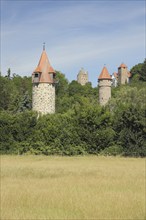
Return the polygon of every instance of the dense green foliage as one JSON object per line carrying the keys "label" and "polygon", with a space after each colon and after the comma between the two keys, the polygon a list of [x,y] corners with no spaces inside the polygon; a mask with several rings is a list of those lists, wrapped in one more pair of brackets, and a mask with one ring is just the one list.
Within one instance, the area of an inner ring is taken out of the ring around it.
{"label": "dense green foliage", "polygon": [[18,75],[13,75],[12,79],[9,75],[4,76],[6,77],[0,76],[0,110],[4,110],[13,112],[14,113],[18,112],[23,111],[26,109],[31,109],[31,94],[32,88],[31,81],[31,77],[21,77]]}
{"label": "dense green foliage", "polygon": [[132,75],[132,80],[135,81],[141,80],[142,81],[146,81],[146,58],[145,61],[142,63],[140,63],[134,66],[130,71]]}
{"label": "dense green foliage", "polygon": [[[0,76],[0,141],[1,153],[6,154],[24,154],[67,155],[96,154],[109,155],[137,156],[146,157],[146,92],[145,71],[136,81],[133,76],[131,84],[112,88],[112,97],[108,104],[105,108],[98,105],[98,87],[93,89],[90,82],[84,86],[82,86],[75,81],[69,82],[62,73],[57,72],[56,99],[56,114],[42,116],[38,117],[37,113],[31,111],[31,77],[21,77],[17,75],[10,76],[10,69],[9,69],[6,77]],[[145,61],[141,67],[143,71],[145,67]],[[131,69],[136,69],[136,66]]]}

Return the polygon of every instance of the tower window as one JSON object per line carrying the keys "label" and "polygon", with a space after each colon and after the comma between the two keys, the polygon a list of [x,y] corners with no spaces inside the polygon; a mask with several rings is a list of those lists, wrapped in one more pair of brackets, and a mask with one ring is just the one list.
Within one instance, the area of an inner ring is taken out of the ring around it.
{"label": "tower window", "polygon": [[52,81],[53,80],[55,79],[55,75],[52,73],[50,73],[50,77]]}
{"label": "tower window", "polygon": [[35,77],[38,77],[38,73],[35,73]]}
{"label": "tower window", "polygon": [[53,73],[50,73],[50,77],[52,81],[53,79]]}
{"label": "tower window", "polygon": [[33,82],[34,83],[39,83],[39,73],[35,73],[34,75]]}

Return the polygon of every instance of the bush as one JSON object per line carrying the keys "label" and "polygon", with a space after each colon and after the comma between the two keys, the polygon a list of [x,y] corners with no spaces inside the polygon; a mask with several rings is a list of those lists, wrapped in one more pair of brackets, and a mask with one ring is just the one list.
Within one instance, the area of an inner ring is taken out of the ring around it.
{"label": "bush", "polygon": [[122,155],[123,150],[121,146],[119,145],[115,145],[111,146],[107,148],[106,148],[100,152],[100,155],[109,156],[115,156]]}
{"label": "bush", "polygon": [[63,150],[63,155],[72,156],[79,155],[83,155],[87,154],[84,148],[84,146],[79,146],[69,145],[69,147],[68,145],[64,151]]}
{"label": "bush", "polygon": [[145,107],[136,106],[131,104],[130,106],[126,106],[122,111],[117,112],[114,123],[114,126],[117,134],[116,135],[117,141],[119,141],[120,142],[122,147],[123,147],[123,155],[128,156],[134,156],[138,157],[138,156],[142,157],[146,156],[146,129],[145,118],[146,112]]}

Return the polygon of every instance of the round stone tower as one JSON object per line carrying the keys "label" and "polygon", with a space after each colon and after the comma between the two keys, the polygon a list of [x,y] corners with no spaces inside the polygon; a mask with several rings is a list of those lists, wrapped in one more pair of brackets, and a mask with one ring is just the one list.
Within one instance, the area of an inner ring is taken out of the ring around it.
{"label": "round stone tower", "polygon": [[99,76],[98,80],[99,90],[99,103],[100,105],[104,105],[108,102],[111,97],[111,83],[112,79],[109,73],[108,72],[107,68],[104,66],[100,75]]}
{"label": "round stone tower", "polygon": [[55,74],[56,74],[49,61],[44,47],[42,52],[40,60],[37,67],[36,68],[32,74],[32,85],[33,83],[32,92],[32,109],[43,115],[43,114],[54,113],[55,113]]}

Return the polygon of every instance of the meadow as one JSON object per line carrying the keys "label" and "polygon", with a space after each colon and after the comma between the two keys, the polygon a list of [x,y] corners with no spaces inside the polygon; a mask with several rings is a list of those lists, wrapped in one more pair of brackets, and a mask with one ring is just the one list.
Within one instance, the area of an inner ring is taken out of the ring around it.
{"label": "meadow", "polygon": [[146,171],[145,160],[144,158],[101,157],[93,156],[72,157],[42,156],[5,156],[1,156],[1,205],[1,220],[22,220],[73,219],[93,219],[130,220],[142,220],[146,219],[145,212],[146,201],[145,196],[146,191],[145,184]]}

